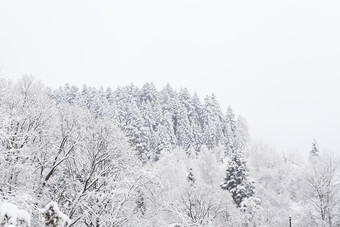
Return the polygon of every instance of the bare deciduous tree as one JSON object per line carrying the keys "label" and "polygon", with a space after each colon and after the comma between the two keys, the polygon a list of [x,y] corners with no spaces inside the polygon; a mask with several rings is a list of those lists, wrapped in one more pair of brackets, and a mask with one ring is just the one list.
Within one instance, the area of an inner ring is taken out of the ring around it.
{"label": "bare deciduous tree", "polygon": [[334,158],[327,156],[322,157],[318,157],[312,161],[308,167],[307,167],[305,179],[306,179],[308,195],[308,201],[312,206],[314,208],[316,219],[318,219],[325,225],[329,227],[336,226],[335,222],[336,216],[336,210],[339,205],[340,187],[340,183],[338,180],[338,165]]}

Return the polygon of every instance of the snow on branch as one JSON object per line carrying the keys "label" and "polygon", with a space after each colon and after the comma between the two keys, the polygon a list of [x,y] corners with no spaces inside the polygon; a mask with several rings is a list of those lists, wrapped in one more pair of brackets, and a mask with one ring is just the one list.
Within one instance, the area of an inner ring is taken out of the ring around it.
{"label": "snow on branch", "polygon": [[27,211],[19,209],[15,204],[4,202],[5,203],[0,203],[0,226],[26,226],[30,226],[30,215]]}

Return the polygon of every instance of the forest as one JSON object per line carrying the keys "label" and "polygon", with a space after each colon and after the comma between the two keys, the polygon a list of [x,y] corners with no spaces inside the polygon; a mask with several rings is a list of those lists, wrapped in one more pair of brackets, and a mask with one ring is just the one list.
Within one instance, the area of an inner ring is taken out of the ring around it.
{"label": "forest", "polygon": [[323,150],[316,140],[311,139],[310,150],[295,152],[278,151],[265,143],[251,140],[246,119],[229,108],[222,110],[214,93],[201,100],[196,93],[192,94],[185,88],[175,90],[168,84],[163,88],[156,88],[152,82],[139,87],[132,84],[126,86],[106,89],[87,86],[79,87],[67,84],[57,89],[49,88],[31,76],[24,76],[16,81],[0,79],[0,226],[93,227],[139,226],[184,227],[192,226],[231,227],[299,227],[331,227],[340,226],[340,185],[339,156]]}

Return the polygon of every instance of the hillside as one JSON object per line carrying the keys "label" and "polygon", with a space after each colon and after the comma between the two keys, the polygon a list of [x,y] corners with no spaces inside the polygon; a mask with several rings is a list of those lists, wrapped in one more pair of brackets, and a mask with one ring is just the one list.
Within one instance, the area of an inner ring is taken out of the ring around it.
{"label": "hillside", "polygon": [[[263,144],[251,142],[245,118],[235,115],[230,107],[223,113],[215,96],[211,95],[202,100],[184,88],[177,91],[169,85],[158,91],[151,82],[139,88],[133,85],[104,90],[86,86],[79,87],[67,85],[55,90],[49,88],[29,77],[23,77],[16,82],[0,80],[0,204],[8,204],[0,209],[0,219],[4,224],[14,220],[16,226],[24,226],[30,215],[32,226],[40,226],[44,218],[46,224],[51,217],[46,214],[52,209],[64,220],[49,226],[58,226],[62,222],[67,226],[246,226],[286,226],[291,215],[294,226],[319,226],[326,222],[335,227],[339,220],[337,213],[339,189],[336,181],[338,162],[320,151],[315,140],[310,161],[306,165],[297,155],[280,153]],[[28,212],[23,220],[18,217],[12,218],[8,213],[10,205],[19,213]],[[313,204],[321,207],[326,215],[320,218],[318,209],[313,209]],[[318,193],[328,198],[319,200]]]}

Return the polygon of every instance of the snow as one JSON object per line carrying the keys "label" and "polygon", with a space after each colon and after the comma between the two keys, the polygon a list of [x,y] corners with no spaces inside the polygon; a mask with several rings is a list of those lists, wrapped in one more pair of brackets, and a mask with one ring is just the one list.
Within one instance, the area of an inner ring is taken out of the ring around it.
{"label": "snow", "polygon": [[57,203],[52,201],[53,202],[51,202],[45,206],[45,208],[41,210],[41,213],[44,215],[46,223],[48,223],[49,224],[45,226],[54,226],[62,227],[67,226],[70,224],[70,220],[68,216],[67,216],[59,210]]}
{"label": "snow", "polygon": [[17,212],[17,220],[20,221],[26,222],[29,227],[30,225],[30,215],[27,211],[23,210],[20,210],[20,208]]}
{"label": "snow", "polygon": [[183,225],[178,223],[174,223],[172,224],[171,224],[167,227],[183,227]]}
{"label": "snow", "polygon": [[25,222],[29,227],[30,225],[30,216],[28,212],[24,210],[19,209],[17,206],[11,203],[3,202],[5,203],[0,203],[0,221],[3,222],[5,218],[5,223],[9,224],[11,224],[6,227],[10,226],[14,226],[19,223]]}

